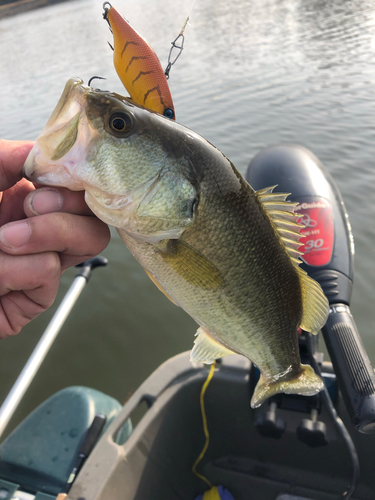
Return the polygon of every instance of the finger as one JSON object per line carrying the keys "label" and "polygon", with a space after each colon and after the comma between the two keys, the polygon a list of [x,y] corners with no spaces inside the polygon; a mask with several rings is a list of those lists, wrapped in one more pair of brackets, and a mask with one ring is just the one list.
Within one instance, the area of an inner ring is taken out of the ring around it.
{"label": "finger", "polygon": [[108,226],[95,217],[61,213],[51,213],[7,224],[0,228],[0,249],[9,254],[18,255],[32,254],[49,251],[53,251],[61,253],[63,269],[70,265],[74,265],[101,252],[109,244],[110,234]]}
{"label": "finger", "polygon": [[14,185],[22,178],[22,171],[23,165],[34,143],[31,141],[16,141],[0,140],[0,191],[4,191]]}
{"label": "finger", "polygon": [[63,212],[81,215],[93,215],[92,211],[88,207],[84,200],[84,191],[74,192],[64,188],[57,188],[43,187],[33,191],[25,198],[24,205],[25,214],[29,217],[37,215],[41,215],[53,212]]}
{"label": "finger", "polygon": [[10,335],[14,335],[20,331],[22,327],[52,305],[58,289],[61,271],[59,256],[55,253],[49,252],[44,254],[13,256],[0,252],[0,339]]}
{"label": "finger", "polygon": [[25,214],[23,206],[25,197],[31,192],[35,190],[34,185],[25,179],[21,179],[20,181],[10,188],[4,192],[1,202],[0,209],[0,227],[4,224],[12,221],[19,220],[25,218]]}

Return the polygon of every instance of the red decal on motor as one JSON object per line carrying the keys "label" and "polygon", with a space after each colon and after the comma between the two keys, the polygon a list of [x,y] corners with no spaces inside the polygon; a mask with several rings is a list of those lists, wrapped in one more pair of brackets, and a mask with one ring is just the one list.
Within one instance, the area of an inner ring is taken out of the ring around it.
{"label": "red decal on motor", "polygon": [[296,213],[302,215],[298,222],[302,222],[306,227],[299,232],[306,237],[301,239],[301,246],[299,250],[304,253],[301,257],[308,265],[318,267],[324,266],[328,264],[332,257],[334,238],[334,225],[331,206],[328,201],[323,198],[313,197],[313,199],[299,203],[295,210]]}

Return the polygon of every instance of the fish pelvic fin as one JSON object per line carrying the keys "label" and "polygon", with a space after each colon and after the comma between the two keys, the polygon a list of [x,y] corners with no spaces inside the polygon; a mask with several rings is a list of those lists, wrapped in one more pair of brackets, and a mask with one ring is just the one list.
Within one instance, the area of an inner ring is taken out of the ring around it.
{"label": "fish pelvic fin", "polygon": [[191,353],[189,361],[199,363],[212,364],[216,360],[220,358],[235,353],[226,347],[217,340],[213,338],[212,334],[208,330],[201,326],[197,331],[196,335],[197,337],[194,342],[194,346]]}
{"label": "fish pelvic fin", "polygon": [[294,394],[309,396],[312,396],[323,390],[324,384],[321,378],[317,376],[310,365],[301,365],[302,370],[294,379],[272,382],[268,382],[262,375],[256,386],[250,403],[252,408],[258,408],[266,399],[279,393]]}
{"label": "fish pelvic fin", "polygon": [[156,286],[172,303],[178,307],[180,307],[179,306],[164,289],[156,279],[148,270],[144,268],[145,271],[148,276],[151,280]]}
{"label": "fish pelvic fin", "polygon": [[301,261],[299,257],[303,254],[298,250],[301,245],[299,239],[304,236],[299,233],[304,225],[297,222],[301,215],[293,213],[298,203],[292,203],[285,201],[290,193],[273,193],[273,189],[277,186],[273,186],[256,191],[256,195],[270,218],[273,227],[280,239],[294,265],[297,269],[301,286],[303,307],[303,314],[300,326],[302,329],[315,334],[323,327],[327,320],[329,312],[329,303],[320,286],[317,282],[308,276],[306,272],[299,267]]}

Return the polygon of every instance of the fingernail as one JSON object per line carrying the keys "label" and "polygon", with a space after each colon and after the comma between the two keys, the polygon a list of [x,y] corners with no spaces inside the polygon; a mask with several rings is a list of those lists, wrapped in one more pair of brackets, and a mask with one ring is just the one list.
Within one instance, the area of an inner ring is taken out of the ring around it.
{"label": "fingernail", "polygon": [[30,210],[36,215],[40,215],[48,213],[60,211],[62,207],[63,203],[63,198],[61,194],[57,191],[49,189],[37,189],[30,194],[29,203]]}
{"label": "fingernail", "polygon": [[30,227],[28,223],[23,221],[19,221],[21,222],[16,222],[7,224],[0,228],[0,240],[4,246],[11,248],[16,248],[20,247],[24,245],[29,241],[31,233]]}

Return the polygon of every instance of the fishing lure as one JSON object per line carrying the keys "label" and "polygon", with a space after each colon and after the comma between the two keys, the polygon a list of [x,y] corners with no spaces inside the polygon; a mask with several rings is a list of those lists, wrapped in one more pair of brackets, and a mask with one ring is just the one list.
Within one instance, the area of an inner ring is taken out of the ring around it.
{"label": "fishing lure", "polygon": [[114,52],[114,66],[119,77],[132,99],[137,103],[161,114],[171,119],[175,119],[175,112],[172,98],[165,73],[156,54],[149,44],[130,25],[112,6],[108,1],[103,4],[104,13],[103,17],[108,23],[113,34],[114,42],[113,50]]}

